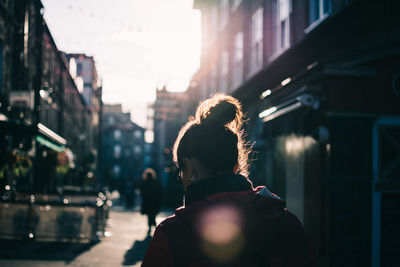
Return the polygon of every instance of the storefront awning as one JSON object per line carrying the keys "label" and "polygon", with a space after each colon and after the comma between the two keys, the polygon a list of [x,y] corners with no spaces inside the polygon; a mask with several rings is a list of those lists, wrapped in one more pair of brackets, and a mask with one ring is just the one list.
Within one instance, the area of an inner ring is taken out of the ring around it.
{"label": "storefront awning", "polygon": [[39,122],[37,125],[37,134],[35,138],[36,141],[45,146],[55,151],[60,152],[64,151],[65,150],[65,146],[67,142],[64,138],[54,132]]}
{"label": "storefront awning", "polygon": [[49,141],[49,140],[39,135],[37,135],[35,139],[37,142],[55,151],[59,152],[63,152],[65,150],[65,146],[59,145],[57,143]]}
{"label": "storefront awning", "polygon": [[263,122],[266,122],[274,119],[288,113],[298,109],[302,107],[312,107],[317,100],[312,95],[308,94],[304,94],[296,97],[280,104],[276,106],[269,108],[259,113],[259,118],[261,118]]}
{"label": "storefront awning", "polygon": [[37,125],[28,125],[21,123],[17,123],[6,120],[0,120],[0,131],[4,133],[9,134],[13,136],[19,136],[34,137],[35,141],[46,147],[55,151],[60,152],[64,151],[67,141],[62,137],[39,122]]}

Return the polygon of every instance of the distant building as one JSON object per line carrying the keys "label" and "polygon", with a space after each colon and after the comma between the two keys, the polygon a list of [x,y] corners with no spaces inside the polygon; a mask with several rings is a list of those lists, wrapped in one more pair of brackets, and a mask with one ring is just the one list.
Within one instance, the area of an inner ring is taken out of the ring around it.
{"label": "distant building", "polygon": [[161,90],[157,90],[155,102],[153,106],[154,114],[154,123],[153,127],[154,132],[153,151],[153,161],[158,175],[163,178],[164,185],[166,182],[166,177],[165,168],[169,166],[172,162],[172,148],[178,132],[184,123],[182,116],[181,107],[182,107],[185,94],[181,92],[173,92],[167,91],[165,85]]}
{"label": "distant building", "polygon": [[86,104],[86,106],[90,107],[93,105],[98,105],[97,101],[98,103],[96,92],[99,88],[99,83],[97,71],[94,59],[92,56],[87,56],[86,54],[78,53],[73,53],[69,54],[66,54],[69,63],[70,71],[71,75],[76,82],[79,92],[82,94]]}
{"label": "distant building", "polygon": [[70,74],[74,80],[78,90],[82,96],[84,100],[86,108],[90,114],[89,127],[86,133],[85,141],[88,145],[90,150],[90,156],[93,162],[93,170],[98,178],[98,166],[100,159],[100,154],[99,156],[101,142],[100,138],[102,105],[102,86],[100,81],[98,75],[94,58],[81,53],[74,53],[72,54],[64,54],[68,61]]}
{"label": "distant building", "polygon": [[145,129],[132,122],[130,116],[130,112],[123,112],[121,104],[117,104],[113,105],[105,104],[103,112],[102,148],[102,152],[100,168],[102,175],[103,183],[111,186],[111,189],[123,190],[127,184],[133,185],[141,179],[144,170],[145,156],[145,146],[144,135]]}
{"label": "distant building", "polygon": [[154,138],[152,156],[152,163],[166,190],[165,199],[165,204],[170,207],[176,207],[182,204],[182,193],[176,178],[177,176],[176,169],[174,166],[172,158],[172,149],[180,129],[187,120],[186,103],[186,94],[182,92],[169,92],[165,86],[156,92],[156,99],[152,107],[154,112],[153,123]]}

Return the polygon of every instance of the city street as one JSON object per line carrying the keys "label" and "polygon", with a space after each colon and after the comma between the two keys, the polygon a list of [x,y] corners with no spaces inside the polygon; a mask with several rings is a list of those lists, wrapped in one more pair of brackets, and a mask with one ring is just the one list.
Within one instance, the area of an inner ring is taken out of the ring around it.
{"label": "city street", "polygon": [[[101,241],[92,245],[83,243],[79,244],[58,243],[50,242],[33,242],[11,241],[0,240],[0,266],[14,267],[31,266],[37,267],[46,266],[72,266],[76,267],[81,266],[111,267],[116,266],[139,266],[151,239],[147,235],[147,218],[138,211],[125,211],[123,207],[118,206],[112,208],[107,230],[108,236]],[[157,218],[158,223],[172,212],[161,212]]]}

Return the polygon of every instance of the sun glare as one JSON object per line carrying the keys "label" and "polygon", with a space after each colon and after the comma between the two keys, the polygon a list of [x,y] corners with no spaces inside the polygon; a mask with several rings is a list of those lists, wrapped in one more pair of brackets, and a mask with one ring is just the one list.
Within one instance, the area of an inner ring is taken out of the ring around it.
{"label": "sun glare", "polygon": [[243,247],[244,241],[241,228],[242,226],[240,213],[232,206],[220,205],[203,213],[200,222],[200,230],[202,238],[202,249],[205,254],[213,260],[217,262],[228,262],[234,259],[239,254]]}
{"label": "sun glare", "polygon": [[79,52],[94,56],[97,63],[98,71],[103,81],[103,102],[108,103],[122,103],[124,110],[131,110],[133,120],[141,126],[145,126],[147,121],[146,108],[147,104],[154,101],[157,84],[167,85],[169,91],[182,91],[186,90],[193,75],[199,67],[201,39],[200,32],[200,11],[193,9],[193,1],[183,0],[167,0],[123,1],[116,4],[106,0],[94,0],[76,1],[68,0],[60,1],[42,0],[45,7],[45,18],[51,30],[58,47],[66,52]]}

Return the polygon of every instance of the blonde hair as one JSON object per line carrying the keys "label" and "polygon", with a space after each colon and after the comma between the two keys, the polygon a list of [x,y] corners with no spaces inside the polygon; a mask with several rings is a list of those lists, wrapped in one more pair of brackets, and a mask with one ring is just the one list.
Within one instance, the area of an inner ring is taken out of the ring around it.
{"label": "blonde hair", "polygon": [[144,171],[142,176],[143,180],[151,179],[155,179],[157,178],[156,171],[155,173],[154,169],[150,168],[146,168]]}

